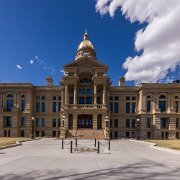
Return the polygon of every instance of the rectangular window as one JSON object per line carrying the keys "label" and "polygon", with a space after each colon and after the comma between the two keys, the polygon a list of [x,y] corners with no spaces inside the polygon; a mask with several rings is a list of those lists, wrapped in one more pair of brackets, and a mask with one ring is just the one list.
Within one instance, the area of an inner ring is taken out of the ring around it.
{"label": "rectangular window", "polygon": [[114,99],[116,101],[118,101],[119,100],[119,96],[115,96]]}
{"label": "rectangular window", "polygon": [[147,117],[146,122],[147,120],[146,124],[146,128],[151,128],[151,117]]}
{"label": "rectangular window", "polygon": [[61,100],[61,96],[58,96],[58,100]]}
{"label": "rectangular window", "polygon": [[24,130],[21,130],[20,133],[20,137],[24,137]]}
{"label": "rectangular window", "polygon": [[126,113],[130,113],[130,102],[126,102]]}
{"label": "rectangular window", "polygon": [[58,127],[60,127],[60,119],[58,119]]}
{"label": "rectangular window", "polygon": [[114,128],[118,128],[118,119],[115,119],[114,122]]}
{"label": "rectangular window", "polygon": [[129,138],[129,132],[126,132],[126,138]]}
{"label": "rectangular window", "polygon": [[151,112],[151,101],[149,100],[147,100],[147,108],[146,106],[147,112]]}
{"label": "rectangular window", "polygon": [[75,97],[70,97],[69,100],[69,104],[73,104],[74,98]]}
{"label": "rectangular window", "polygon": [[86,104],[93,104],[93,98],[91,97],[86,97]]}
{"label": "rectangular window", "polygon": [[36,100],[40,100],[40,96],[36,96]]}
{"label": "rectangular window", "polygon": [[85,98],[83,97],[79,97],[79,104],[85,104]]}
{"label": "rectangular window", "polygon": [[7,111],[12,111],[13,105],[13,100],[7,100]]}
{"label": "rectangular window", "polygon": [[159,108],[161,112],[165,112],[166,110],[166,101],[159,101]]}
{"label": "rectangular window", "polygon": [[126,100],[130,100],[130,96],[126,96]]}
{"label": "rectangular window", "polygon": [[26,125],[26,121],[25,117],[21,117],[20,125],[21,127],[25,127]]}
{"label": "rectangular window", "polygon": [[56,119],[54,119],[56,118],[52,119],[52,127],[56,127]]}
{"label": "rectangular window", "polygon": [[40,112],[40,102],[36,102],[36,111],[37,113]]}
{"label": "rectangular window", "polygon": [[179,105],[177,100],[176,102],[175,100],[175,112],[178,112],[179,107],[177,106]]}
{"label": "rectangular window", "polygon": [[136,120],[134,119],[132,119],[131,124],[132,128],[135,128],[136,124]]}
{"label": "rectangular window", "polygon": [[135,113],[136,111],[136,102],[132,102],[132,113]]}
{"label": "rectangular window", "polygon": [[85,94],[85,89],[79,89],[79,94]]}
{"label": "rectangular window", "polygon": [[42,96],[42,100],[45,100],[45,96]]}
{"label": "rectangular window", "polygon": [[130,128],[130,120],[128,119],[126,119],[126,128]]}
{"label": "rectangular window", "polygon": [[110,95],[109,100],[113,100],[113,96],[111,96]]}
{"label": "rectangular window", "polygon": [[113,102],[110,102],[110,112],[113,112]]}
{"label": "rectangular window", "polygon": [[41,121],[41,127],[45,127],[45,118],[42,118]]}
{"label": "rectangular window", "polygon": [[91,89],[86,89],[86,94],[90,95],[93,94],[93,90]]}
{"label": "rectangular window", "polygon": [[8,127],[12,127],[12,117],[11,116],[7,116],[6,119],[6,121],[5,126]]}
{"label": "rectangular window", "polygon": [[61,102],[58,102],[58,113],[61,109]]}
{"label": "rectangular window", "polygon": [[45,102],[42,102],[42,112],[45,112]]}
{"label": "rectangular window", "polygon": [[21,101],[21,111],[23,112],[25,109],[25,100],[23,98]]}
{"label": "rectangular window", "polygon": [[136,100],[136,96],[132,96],[132,100]]}
{"label": "rectangular window", "polygon": [[118,138],[118,132],[114,132],[114,137],[115,139]]}
{"label": "rectangular window", "polygon": [[56,131],[52,131],[52,137],[56,137]]}
{"label": "rectangular window", "polygon": [[161,124],[159,125],[161,125],[161,129],[162,129],[167,127],[167,119],[165,118],[161,118],[160,120]]}
{"label": "rectangular window", "polygon": [[53,102],[52,105],[52,112],[56,112],[56,102]]}
{"label": "rectangular window", "polygon": [[56,100],[56,96],[53,96],[53,100]]}
{"label": "rectangular window", "polygon": [[112,119],[110,119],[110,128],[112,128]]}
{"label": "rectangular window", "polygon": [[101,97],[97,97],[97,104],[102,104]]}
{"label": "rectangular window", "polygon": [[40,127],[40,122],[39,118],[36,118],[36,127]]}
{"label": "rectangular window", "polygon": [[116,102],[114,104],[114,113],[118,113],[119,104],[120,103]]}

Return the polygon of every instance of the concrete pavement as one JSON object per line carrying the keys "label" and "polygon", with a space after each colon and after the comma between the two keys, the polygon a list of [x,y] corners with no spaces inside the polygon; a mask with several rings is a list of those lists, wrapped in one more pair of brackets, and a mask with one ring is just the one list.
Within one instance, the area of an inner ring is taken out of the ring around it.
{"label": "concrete pavement", "polygon": [[[152,148],[146,143],[142,143],[126,140],[115,140],[111,141],[111,153],[103,153],[101,148],[101,154],[97,154],[97,152],[87,152],[70,154],[70,150],[68,145],[63,151],[61,148],[61,140],[44,139],[26,142],[22,146],[1,150],[0,151],[0,179],[3,180],[8,179],[12,180],[17,179],[76,179],[124,179],[122,180],[131,179],[165,179],[169,180],[180,179],[180,154],[176,154]],[[94,147],[94,141],[83,140],[77,143],[82,146],[87,146]],[[101,141],[104,145],[105,142]]]}

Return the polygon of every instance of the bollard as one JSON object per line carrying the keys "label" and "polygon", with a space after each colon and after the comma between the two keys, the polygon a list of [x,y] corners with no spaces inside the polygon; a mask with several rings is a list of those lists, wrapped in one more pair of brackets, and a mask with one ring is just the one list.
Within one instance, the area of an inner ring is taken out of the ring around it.
{"label": "bollard", "polygon": [[72,153],[72,151],[73,141],[71,141],[70,146],[70,153]]}
{"label": "bollard", "polygon": [[75,140],[75,145],[77,148],[77,137]]}
{"label": "bollard", "polygon": [[109,151],[110,149],[110,138],[109,140]]}
{"label": "bollard", "polygon": [[96,137],[95,139],[95,148],[96,146]]}
{"label": "bollard", "polygon": [[100,149],[100,142],[98,140],[98,147],[97,152],[99,155]]}
{"label": "bollard", "polygon": [[64,149],[64,142],[62,138],[62,149]]}

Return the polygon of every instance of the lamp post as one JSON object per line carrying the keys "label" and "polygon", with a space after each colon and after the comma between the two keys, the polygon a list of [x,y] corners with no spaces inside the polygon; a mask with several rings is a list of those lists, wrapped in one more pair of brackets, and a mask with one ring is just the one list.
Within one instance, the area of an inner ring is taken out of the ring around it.
{"label": "lamp post", "polygon": [[32,130],[31,139],[34,139],[34,122],[35,118],[33,117],[31,118],[32,122]]}
{"label": "lamp post", "polygon": [[63,114],[62,118],[63,124],[63,129],[65,126],[65,115]]}
{"label": "lamp post", "polygon": [[139,125],[140,119],[138,118],[135,120],[137,121],[136,125],[137,129],[137,138],[139,141],[140,136],[139,138]]}

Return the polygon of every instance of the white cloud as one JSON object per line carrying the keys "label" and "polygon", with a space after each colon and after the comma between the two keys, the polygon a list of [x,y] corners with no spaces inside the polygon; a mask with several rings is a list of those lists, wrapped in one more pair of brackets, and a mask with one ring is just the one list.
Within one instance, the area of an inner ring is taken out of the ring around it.
{"label": "white cloud", "polygon": [[30,64],[34,64],[34,61],[32,60],[29,61]]}
{"label": "white cloud", "polygon": [[21,65],[17,64],[16,66],[18,69],[22,69]]}
{"label": "white cloud", "polygon": [[97,0],[96,6],[96,10],[102,15],[109,13],[112,18],[117,10],[117,9],[121,10],[122,14],[132,23],[136,21],[142,23],[146,22],[147,26],[143,29],[141,29],[136,33],[135,40],[135,47],[138,52],[142,50],[142,54],[134,57],[128,57],[124,63],[123,68],[127,70],[125,76],[127,80],[133,80],[137,82],[156,82],[166,77],[169,71],[174,70],[179,66],[177,66],[180,62],[180,0]]}

